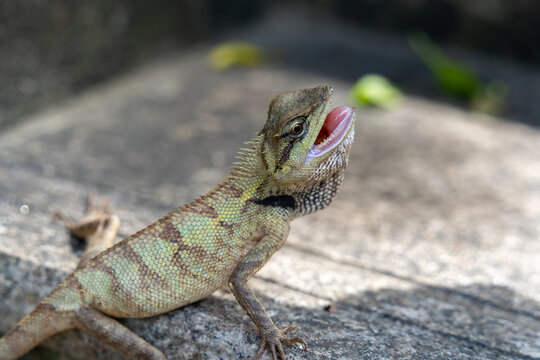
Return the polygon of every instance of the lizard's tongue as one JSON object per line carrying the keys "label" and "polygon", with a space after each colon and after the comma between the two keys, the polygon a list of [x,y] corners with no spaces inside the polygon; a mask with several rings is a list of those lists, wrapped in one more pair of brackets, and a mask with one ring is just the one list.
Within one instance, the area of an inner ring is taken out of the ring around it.
{"label": "lizard's tongue", "polygon": [[[350,121],[354,112],[354,108],[343,106],[332,110],[327,116],[323,125],[315,141],[315,145],[319,146],[324,142],[331,137],[339,134],[332,134],[336,129],[341,124],[346,120]],[[347,126],[343,126],[341,130],[346,130]]]}
{"label": "lizard's tongue", "polygon": [[344,106],[332,110],[327,116],[314,144],[310,149],[307,156],[306,161],[310,161],[314,158],[326,153],[334,148],[342,141],[351,125],[355,114],[355,108]]}

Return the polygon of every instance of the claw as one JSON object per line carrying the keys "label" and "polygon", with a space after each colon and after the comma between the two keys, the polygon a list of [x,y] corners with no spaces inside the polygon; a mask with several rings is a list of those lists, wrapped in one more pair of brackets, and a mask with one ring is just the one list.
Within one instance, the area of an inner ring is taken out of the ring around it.
{"label": "claw", "polygon": [[277,345],[278,350],[279,354],[282,359],[283,360],[287,359],[286,358],[286,356],[282,346],[281,343]]}
{"label": "claw", "polygon": [[62,209],[57,209],[54,213],[53,219],[61,222],[71,233],[74,236],[82,239],[87,238],[101,231],[105,225],[105,222],[114,214],[108,198],[102,198],[98,201],[97,196],[95,191],[91,191],[88,196],[86,214],[75,223]]}
{"label": "claw", "polygon": [[265,348],[266,348],[267,342],[264,340],[262,340],[261,343],[261,345],[258,350],[257,354],[254,359],[255,360],[259,360],[264,352]]}
{"label": "claw", "polygon": [[284,337],[283,335],[284,335],[290,332],[294,332],[298,330],[296,324],[292,324],[281,330],[281,342],[286,344],[289,345],[296,343],[300,343],[303,347],[304,351],[307,350],[307,346],[303,340],[299,337],[297,337],[290,339]]}
{"label": "claw", "polygon": [[[305,343],[300,337],[296,337],[291,339],[285,337],[284,335],[290,332],[293,332],[297,330],[297,326],[293,324],[281,329],[274,329],[277,333],[277,339],[273,336],[266,336],[263,334],[261,334],[262,339],[261,344],[255,357],[254,360],[260,360],[267,346],[269,347],[272,355],[272,360],[286,360],[286,356],[283,348],[282,343],[289,345],[296,343],[300,343],[305,351],[307,347]],[[274,340],[270,340],[271,338],[278,340],[277,342]]]}
{"label": "claw", "polygon": [[307,346],[303,340],[299,337],[296,337],[292,339],[282,339],[281,342],[286,344],[289,345],[296,343],[300,343],[302,346],[304,351],[307,350]]}
{"label": "claw", "polygon": [[280,330],[282,335],[286,334],[290,332],[294,332],[298,330],[297,326],[294,324],[292,324]]}
{"label": "claw", "polygon": [[73,221],[63,210],[59,209],[55,209],[53,213],[53,219],[54,221],[58,221],[64,226],[67,228],[73,227],[74,223]]}
{"label": "claw", "polygon": [[271,348],[272,355],[272,359],[274,360],[278,360],[276,352],[276,347],[277,346],[273,345],[269,348]]}

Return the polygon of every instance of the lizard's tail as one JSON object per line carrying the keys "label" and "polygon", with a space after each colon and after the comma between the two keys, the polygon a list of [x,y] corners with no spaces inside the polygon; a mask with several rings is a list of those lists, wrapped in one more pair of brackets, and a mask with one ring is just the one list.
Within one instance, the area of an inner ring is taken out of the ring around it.
{"label": "lizard's tail", "polygon": [[59,332],[70,329],[74,327],[73,315],[58,312],[53,305],[41,302],[33,311],[26,316],[7,333],[0,340],[0,360],[13,360],[18,358],[30,350],[45,339]]}

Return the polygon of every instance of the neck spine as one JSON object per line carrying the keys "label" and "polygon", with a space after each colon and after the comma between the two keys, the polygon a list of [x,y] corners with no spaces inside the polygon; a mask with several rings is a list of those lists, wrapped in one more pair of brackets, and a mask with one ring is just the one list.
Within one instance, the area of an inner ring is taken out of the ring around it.
{"label": "neck spine", "polygon": [[239,188],[255,197],[265,196],[271,192],[268,188],[272,180],[263,161],[261,150],[262,147],[263,135],[260,134],[252,140],[245,142],[245,147],[240,149],[232,166],[229,176],[227,177],[226,182]]}

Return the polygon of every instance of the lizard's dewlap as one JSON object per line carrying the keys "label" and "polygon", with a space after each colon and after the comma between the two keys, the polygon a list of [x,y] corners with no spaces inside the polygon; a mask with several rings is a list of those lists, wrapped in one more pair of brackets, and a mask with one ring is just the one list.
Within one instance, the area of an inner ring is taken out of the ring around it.
{"label": "lizard's dewlap", "polygon": [[328,114],[314,144],[309,151],[308,158],[310,159],[321,155],[334,148],[340,143],[348,132],[348,130],[351,125],[355,110],[351,107],[343,106],[334,109]]}

